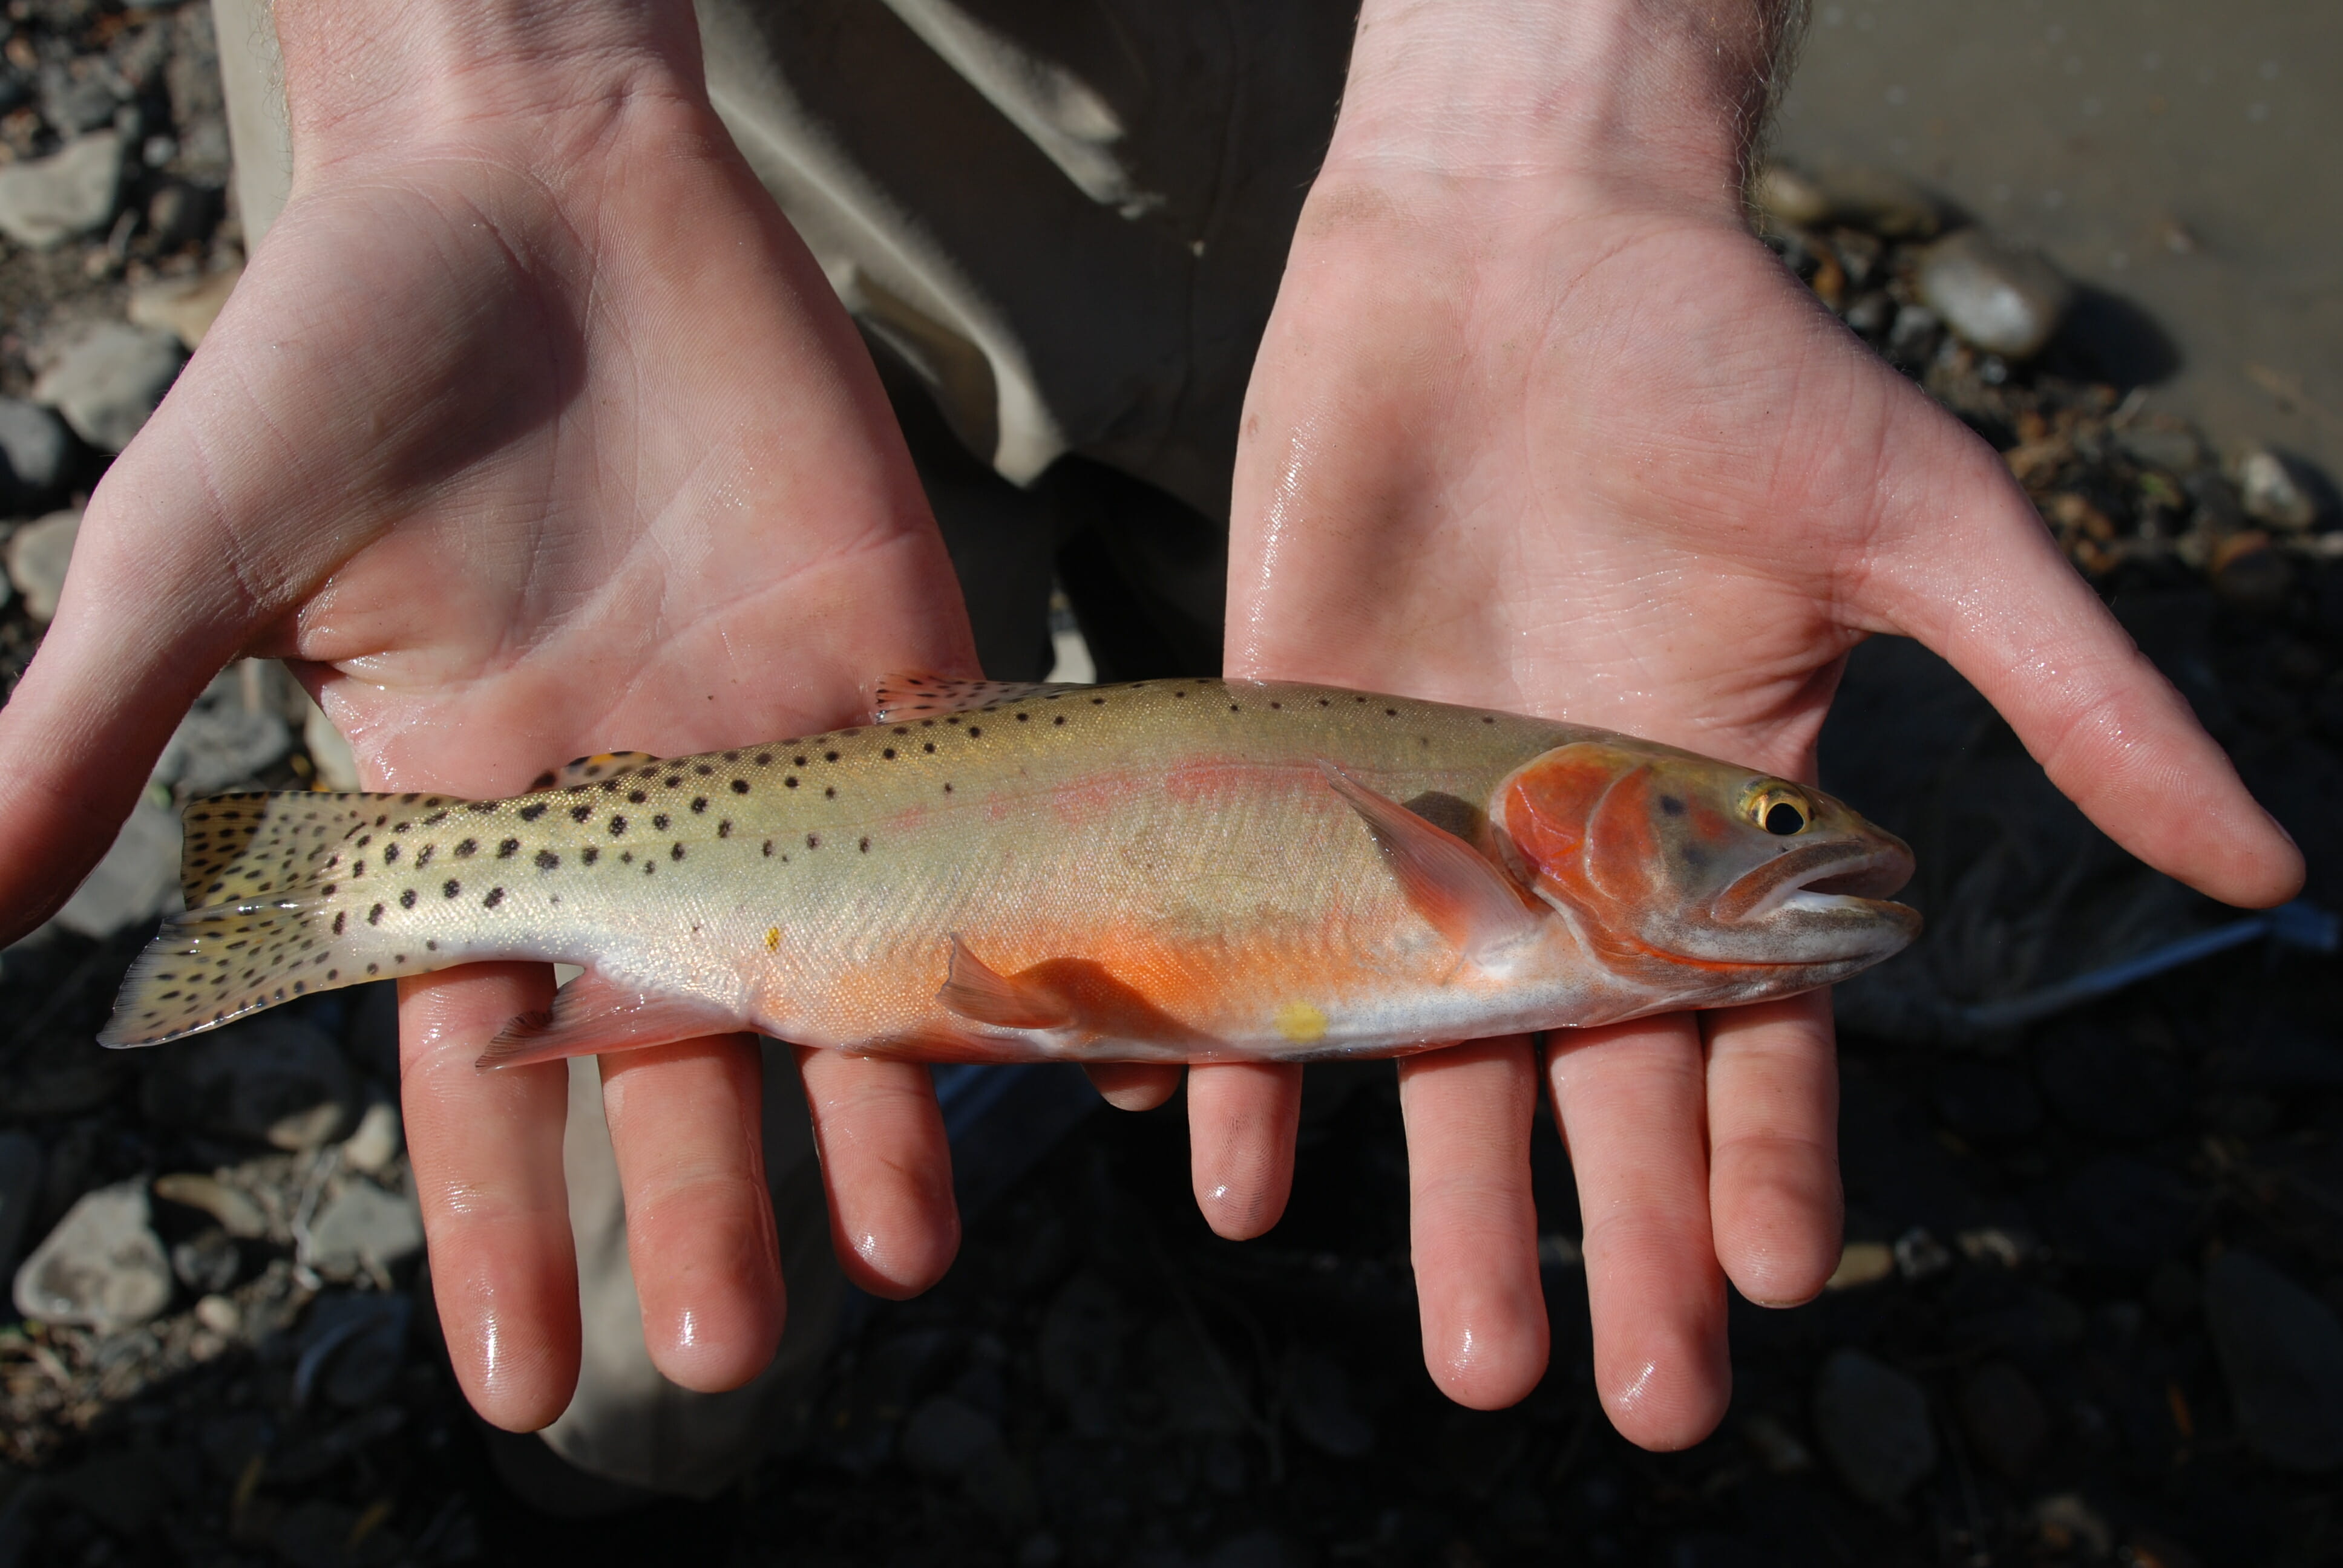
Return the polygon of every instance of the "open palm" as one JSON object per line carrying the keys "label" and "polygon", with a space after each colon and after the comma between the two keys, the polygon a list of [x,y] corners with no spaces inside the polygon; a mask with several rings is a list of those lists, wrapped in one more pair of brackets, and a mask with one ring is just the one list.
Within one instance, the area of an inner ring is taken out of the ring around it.
{"label": "open palm", "polygon": [[[1901,632],[1928,642],[1979,686],[2064,789],[2121,844],[2219,899],[2274,903],[2299,883],[2300,860],[2175,695],[2066,565],[1995,454],[1846,334],[1744,228],[1731,206],[1597,201],[1533,176],[1470,178],[1332,167],[1313,190],[1248,397],[1234,498],[1229,643],[1231,673],[1334,682],[1531,711],[1648,736],[1794,777],[1811,776],[1815,742],[1845,652],[1866,633]],[[1815,998],[1554,1036],[1544,1061],[1579,1178],[1600,1387],[1623,1432],[1653,1447],[1695,1442],[1721,1418],[1727,1392],[1724,1280],[1760,1302],[1794,1303],[1818,1292],[1838,1256],[1834,1075],[1827,1005]],[[1534,1382],[1547,1353],[1525,1155],[1539,1067],[1524,1041],[1485,1042],[1403,1064],[1427,1359],[1445,1388],[1470,1404],[1509,1403]]]}

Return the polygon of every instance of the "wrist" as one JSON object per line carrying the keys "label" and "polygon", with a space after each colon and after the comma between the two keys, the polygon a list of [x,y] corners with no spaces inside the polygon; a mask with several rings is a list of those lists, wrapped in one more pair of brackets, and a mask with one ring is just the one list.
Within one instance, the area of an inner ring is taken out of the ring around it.
{"label": "wrist", "polygon": [[1803,0],[1365,0],[1326,173],[1334,176],[1408,175],[1509,180],[1575,186],[1591,199],[1662,201],[1738,208],[1745,166],[1804,14]]}
{"label": "wrist", "polygon": [[501,121],[523,125],[539,139],[573,116],[600,119],[611,109],[647,99],[706,104],[691,0],[407,0],[397,5],[355,5],[334,0],[276,0],[274,21],[282,51],[286,95],[297,166],[334,161],[385,146],[411,146],[444,135],[468,136]]}

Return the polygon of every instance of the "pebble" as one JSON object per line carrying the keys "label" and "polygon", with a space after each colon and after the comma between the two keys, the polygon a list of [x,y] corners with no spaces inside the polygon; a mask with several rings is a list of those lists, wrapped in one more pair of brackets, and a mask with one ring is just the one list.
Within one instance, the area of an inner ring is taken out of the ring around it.
{"label": "pebble", "polygon": [[241,1328],[243,1314],[236,1302],[222,1293],[203,1296],[196,1303],[194,1311],[197,1322],[206,1329],[223,1337],[234,1337]]}
{"label": "pebble", "polygon": [[66,428],[52,410],[22,399],[0,397],[0,458],[5,458],[9,500],[18,503],[53,492],[62,477],[67,451]]}
{"label": "pebble", "polygon": [[1814,1394],[1814,1423],[1822,1446],[1851,1492],[1883,1509],[1896,1510],[1912,1487],[1935,1469],[1938,1452],[1924,1390],[1911,1378],[1859,1350],[1841,1347],[1825,1360]]}
{"label": "pebble", "polygon": [[244,660],[226,668],[196,700],[157,760],[152,776],[159,782],[178,786],[186,795],[215,794],[234,786],[253,786],[260,772],[292,749],[292,732],[282,712],[283,694],[290,683],[281,668],[267,661]]}
{"label": "pebble", "polygon": [[0,1133],[0,1271],[14,1269],[33,1207],[38,1201],[45,1162],[38,1141],[26,1133],[13,1131]]}
{"label": "pebble", "polygon": [[402,1125],[397,1107],[379,1101],[368,1105],[359,1120],[357,1127],[341,1147],[344,1166],[371,1175],[378,1175],[389,1167],[403,1147]]}
{"label": "pebble", "polygon": [[2332,1309],[2268,1262],[2249,1252],[2231,1251],[2216,1259],[2205,1271],[2203,1310],[2241,1431],[2249,1444],[2278,1464],[2302,1472],[2328,1472],[2343,1466],[2343,1327]]}
{"label": "pebble", "polygon": [[111,124],[121,103],[112,87],[96,73],[76,75],[60,62],[45,66],[39,78],[42,116],[63,135],[73,136],[94,131]]}
{"label": "pebble", "polygon": [[16,1271],[12,1297],[18,1311],[27,1318],[112,1330],[145,1322],[160,1313],[172,1299],[173,1277],[161,1243],[151,1227],[148,1195],[144,1182],[134,1179],[84,1194]]}
{"label": "pebble", "polygon": [[2025,1481],[2049,1436],[2049,1417],[2041,1401],[2023,1374],[2008,1362],[1996,1361],[1978,1368],[1964,1383],[1957,1401],[1963,1427],[1977,1451],[1994,1469],[2013,1481]]}
{"label": "pebble", "polygon": [[1845,1244],[1839,1264],[1825,1282],[1825,1291],[1838,1291],[1866,1285],[1888,1278],[1897,1271],[1894,1249],[1888,1243],[1852,1240]]}
{"label": "pebble", "polygon": [[174,1275],[189,1290],[206,1294],[223,1292],[234,1285],[240,1271],[242,1259],[234,1241],[222,1228],[209,1228],[170,1247],[170,1259]]}
{"label": "pebble", "polygon": [[186,357],[178,342],[166,333],[106,321],[88,329],[40,377],[32,392],[35,400],[56,407],[75,432],[92,446],[107,452],[118,452],[127,446],[159,404]]}
{"label": "pebble", "polygon": [[2241,454],[2236,465],[2236,482],[2246,515],[2272,527],[2293,533],[2307,530],[2317,519],[2318,507],[2283,458],[2265,447],[2252,447]]}
{"label": "pebble", "polygon": [[174,334],[191,353],[199,345],[222,309],[241,276],[242,265],[189,278],[170,279],[149,284],[132,292],[126,315],[133,325]]}
{"label": "pebble", "polygon": [[176,812],[144,797],[133,807],[108,851],[55,917],[57,924],[80,935],[101,940],[180,906],[179,869],[183,830]]}
{"label": "pebble", "polygon": [[1762,168],[1751,182],[1750,197],[1762,211],[1785,223],[1800,226],[1817,226],[1832,215],[1831,197],[1818,182],[1788,166],[1774,164]]}
{"label": "pebble", "polygon": [[104,227],[114,215],[125,154],[123,139],[109,128],[70,141],[54,156],[0,167],[0,233],[21,246],[44,250]]}
{"label": "pebble", "polygon": [[368,1181],[351,1181],[323,1206],[310,1224],[306,1261],[320,1272],[340,1278],[385,1271],[407,1261],[423,1247],[425,1238],[418,1209],[411,1196],[387,1191]]}
{"label": "pebble", "polygon": [[37,623],[46,624],[55,615],[64,586],[81,517],[79,510],[54,511],[16,530],[8,539],[6,562],[9,578],[24,599],[27,614]]}
{"label": "pebble", "polygon": [[2072,301],[2072,286],[2040,255],[2002,245],[1980,229],[1958,231],[1931,247],[1920,263],[1917,282],[1921,297],[1960,337],[1979,348],[2011,359],[2027,359],[2047,343]]}
{"label": "pebble", "polygon": [[213,1218],[230,1237],[256,1240],[268,1235],[268,1221],[259,1203],[247,1193],[211,1175],[194,1172],[174,1172],[156,1178],[153,1190],[156,1198],[198,1210]]}
{"label": "pebble", "polygon": [[906,1463],[918,1473],[951,1480],[966,1477],[989,1462],[997,1462],[1004,1454],[1001,1427],[991,1416],[947,1393],[929,1399],[913,1411],[901,1432],[900,1451]]}
{"label": "pebble", "polygon": [[146,1114],[159,1123],[262,1142],[290,1151],[314,1149],[337,1137],[350,1120],[356,1093],[352,1076],[335,1040],[306,1019],[279,1010],[232,1023],[174,1047],[148,1073],[142,1089]]}
{"label": "pebble", "polygon": [[1924,305],[1912,304],[1900,307],[1887,332],[1886,347],[1892,356],[1908,365],[1919,365],[1927,361],[1935,353],[1943,326],[1942,319],[1936,311]]}
{"label": "pebble", "polygon": [[2177,475],[2187,475],[2203,465],[2207,455],[2193,428],[2177,419],[2152,417],[2138,419],[2120,431],[2117,445],[2137,462]]}

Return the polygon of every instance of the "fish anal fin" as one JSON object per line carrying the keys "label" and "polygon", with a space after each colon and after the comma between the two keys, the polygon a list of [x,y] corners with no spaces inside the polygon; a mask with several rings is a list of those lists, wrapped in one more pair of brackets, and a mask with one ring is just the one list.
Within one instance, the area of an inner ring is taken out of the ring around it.
{"label": "fish anal fin", "polygon": [[949,977],[938,994],[938,1001],[949,1010],[977,1022],[1010,1029],[1053,1029],[1073,1022],[1072,1008],[1043,988],[1001,975],[974,956],[958,936],[952,937]]}
{"label": "fish anal fin", "polygon": [[1041,682],[1001,682],[932,676],[921,673],[894,673],[881,677],[870,689],[871,722],[880,724],[899,722],[907,718],[930,717],[970,710],[1028,697],[1079,689],[1071,684]]}
{"label": "fish anal fin", "polygon": [[1534,934],[1543,915],[1530,906],[1512,879],[1471,844],[1353,779],[1332,763],[1322,760],[1319,765],[1330,786],[1364,820],[1411,906],[1467,958],[1477,963],[1488,962]]}
{"label": "fish anal fin", "polygon": [[651,766],[661,759],[650,754],[638,751],[615,751],[589,755],[575,759],[559,768],[538,775],[528,787],[531,792],[598,781],[634,768]]}
{"label": "fish anal fin", "polygon": [[476,1064],[482,1068],[519,1066],[582,1055],[640,1049],[700,1037],[735,1032],[750,1028],[750,1021],[735,1010],[699,999],[648,991],[588,971],[558,989],[549,1012],[516,1018],[488,1045]]}

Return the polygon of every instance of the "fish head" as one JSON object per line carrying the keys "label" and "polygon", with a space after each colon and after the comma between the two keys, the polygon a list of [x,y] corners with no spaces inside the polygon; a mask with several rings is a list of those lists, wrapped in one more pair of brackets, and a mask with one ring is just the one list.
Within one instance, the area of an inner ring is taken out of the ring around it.
{"label": "fish head", "polygon": [[1742,1000],[1790,993],[1844,978],[1901,950],[1919,933],[1918,912],[1887,900],[1909,879],[1915,865],[1908,846],[1830,796],[1797,782],[1655,745],[1622,739],[1573,743],[1542,754],[1506,777],[1493,795],[1489,817],[1510,869],[1550,903],[1575,916],[1579,928],[1614,966],[1654,980],[1668,973]]}

